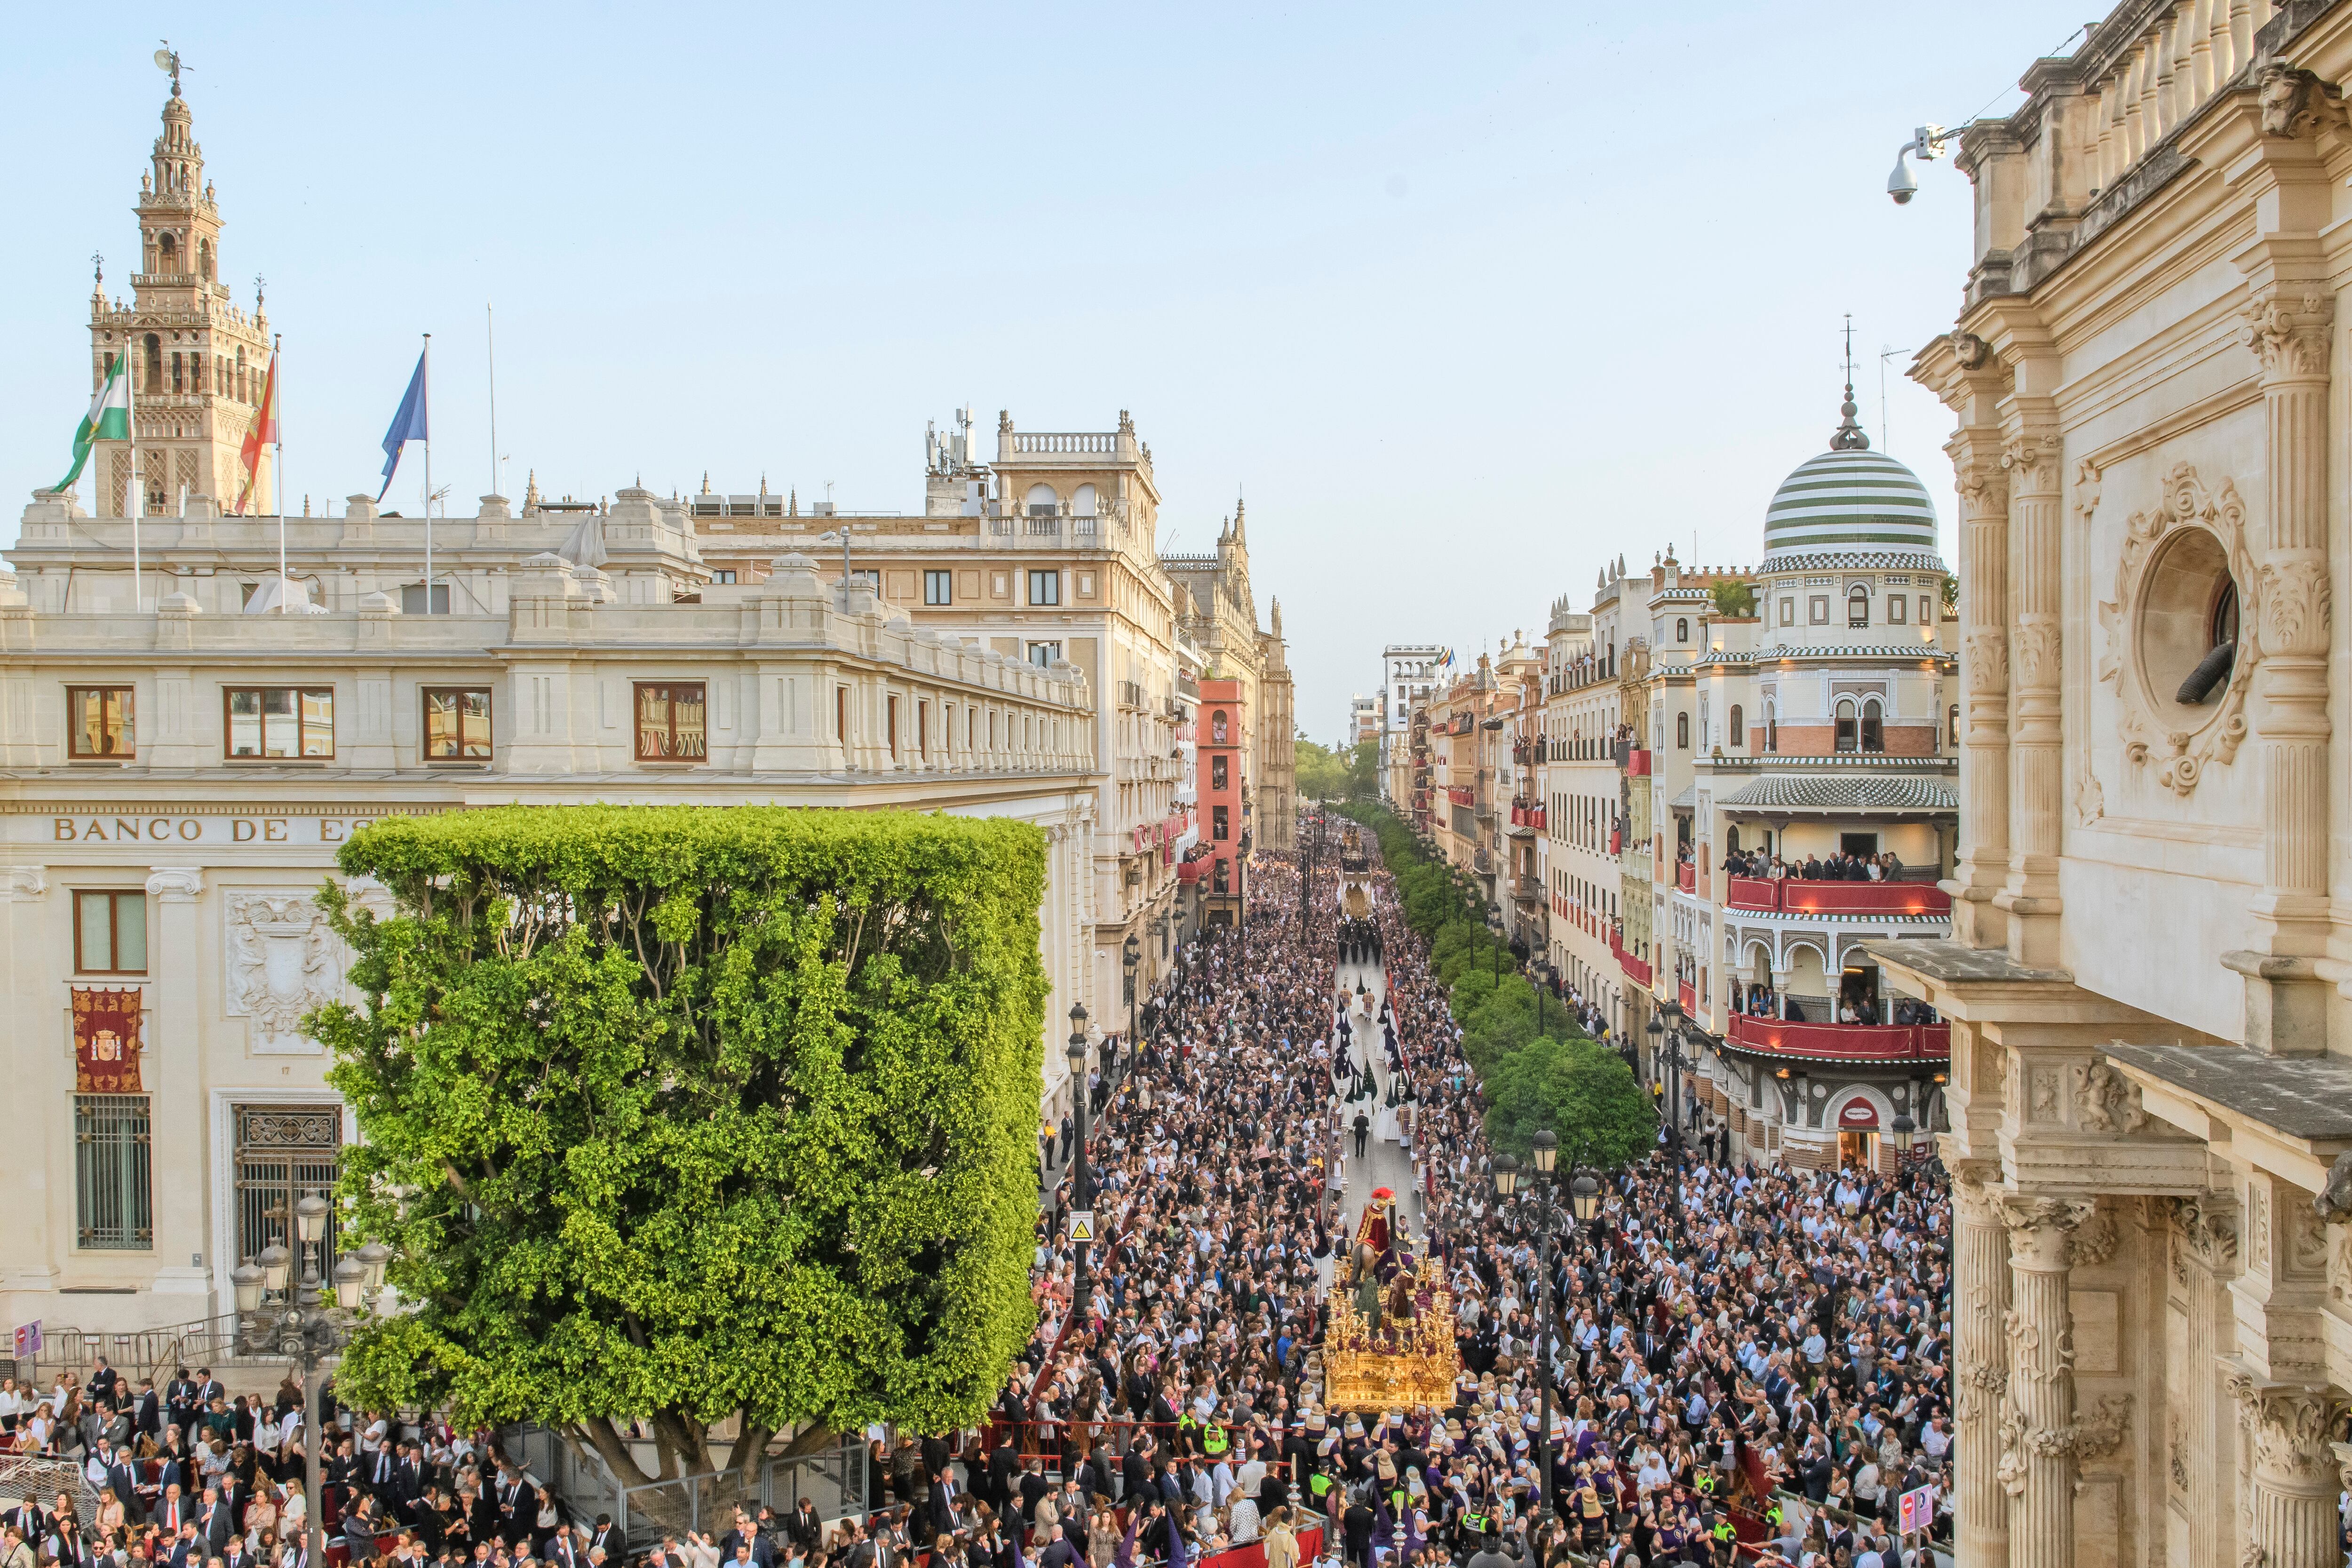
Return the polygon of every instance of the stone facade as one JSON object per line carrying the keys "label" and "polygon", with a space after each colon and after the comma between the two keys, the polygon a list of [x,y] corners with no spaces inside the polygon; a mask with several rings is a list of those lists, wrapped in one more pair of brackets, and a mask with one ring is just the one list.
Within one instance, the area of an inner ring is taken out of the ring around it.
{"label": "stone facade", "polygon": [[2342,1559],[2336,1510],[2352,1345],[2352,946],[2344,915],[2352,867],[2342,787],[2352,756],[2333,715],[2352,688],[2352,645],[2330,608],[2347,575],[2339,292],[2347,251],[2343,85],[2352,78],[2352,5],[2219,6],[2183,2],[2118,6],[2071,58],[2034,62],[2020,110],[1965,130],[1958,160],[1976,186],[1975,253],[1957,327],[1921,353],[1911,373],[1952,408],[1960,513],[1961,831],[1949,940],[1874,944],[1884,969],[1952,1020],[1950,1125],[1942,1151],[1956,1177],[1958,1548],[1963,1563],[2318,1567]]}

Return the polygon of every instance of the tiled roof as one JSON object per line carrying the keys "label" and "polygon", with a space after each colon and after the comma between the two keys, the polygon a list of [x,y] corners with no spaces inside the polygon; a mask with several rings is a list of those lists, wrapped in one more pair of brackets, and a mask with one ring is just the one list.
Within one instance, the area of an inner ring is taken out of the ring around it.
{"label": "tiled roof", "polygon": [[1883,809],[1957,812],[1959,804],[1955,790],[1939,779],[1908,776],[1768,774],[1717,800],[1723,807],[1775,808],[1825,810]]}
{"label": "tiled roof", "polygon": [[1843,551],[1775,555],[1759,574],[1769,576],[1790,574],[1847,570],[1886,570],[1948,573],[1948,567],[1933,551],[1894,550],[1890,551]]}
{"label": "tiled roof", "polygon": [[1696,784],[1694,784],[1674,797],[1669,804],[1669,810],[1688,810],[1696,808]]}
{"label": "tiled roof", "polygon": [[1808,658],[1858,658],[1914,659],[1929,657],[1957,664],[1957,656],[1933,643],[1914,643],[1906,645],[1836,645],[1810,647],[1782,644],[1754,650],[1749,658],[1756,661]]}

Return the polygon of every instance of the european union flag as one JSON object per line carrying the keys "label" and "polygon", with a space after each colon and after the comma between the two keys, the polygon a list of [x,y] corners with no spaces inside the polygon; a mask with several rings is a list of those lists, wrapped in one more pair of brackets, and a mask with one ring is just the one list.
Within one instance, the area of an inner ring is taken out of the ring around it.
{"label": "european union flag", "polygon": [[382,445],[387,458],[382,471],[383,483],[378,496],[379,502],[387,491],[405,445],[412,441],[429,441],[427,398],[427,359],[429,349],[422,352],[407,388]]}

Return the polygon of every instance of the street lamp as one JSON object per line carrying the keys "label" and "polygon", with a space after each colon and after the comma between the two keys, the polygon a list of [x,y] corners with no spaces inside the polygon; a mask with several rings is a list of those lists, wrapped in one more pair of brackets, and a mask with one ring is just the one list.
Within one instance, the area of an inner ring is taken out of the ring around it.
{"label": "street lamp", "polygon": [[1908,1114],[1897,1112],[1891,1124],[1891,1131],[1898,1163],[1907,1158],[1913,1146],[1916,1124]]}
{"label": "street lamp", "polygon": [[[1088,1208],[1089,1175],[1087,1156],[1088,1112],[1085,1081],[1087,1014],[1082,1004],[1074,1005],[1069,1016],[1073,1029],[1067,1047],[1076,1122],[1076,1158],[1072,1173],[1073,1187],[1071,1207],[1082,1213]],[[1074,1315],[1083,1310],[1090,1295],[1090,1241],[1076,1240],[1071,1311]]]}
{"label": "street lamp", "polygon": [[294,1205],[295,1237],[302,1251],[302,1276],[289,1291],[291,1255],[284,1243],[273,1243],[232,1271],[239,1354],[291,1361],[301,1367],[304,1403],[306,1563],[324,1564],[324,1551],[319,1370],[324,1360],[340,1355],[379,1300],[392,1248],[373,1240],[341,1257],[331,1271],[331,1302],[318,1269],[331,1209],[326,1199],[312,1192]]}
{"label": "street lamp", "polygon": [[1130,1010],[1130,1026],[1129,1036],[1130,1049],[1136,1036],[1136,1013],[1138,1003],[1137,972],[1141,954],[1141,945],[1137,935],[1130,931],[1122,946],[1122,959],[1127,995]]}
{"label": "street lamp", "polygon": [[1671,1207],[1675,1222],[1677,1246],[1681,1241],[1683,1219],[1680,1184],[1682,1167],[1680,1074],[1684,1063],[1681,1055],[1683,1012],[1678,1002],[1668,998],[1660,1002],[1658,1011],[1664,1024],[1664,1066],[1666,1076],[1666,1130],[1671,1164]]}
{"label": "street lamp", "polygon": [[[1540,1205],[1538,1217],[1541,1328],[1536,1368],[1539,1395],[1538,1452],[1544,1511],[1557,1508],[1552,1446],[1550,1358],[1560,1337],[1553,1262],[1553,1199],[1559,1148],[1557,1135],[1549,1129],[1538,1131],[1531,1140],[1532,1176],[1524,1175],[1518,1162],[1507,1153],[1496,1156],[1492,1175],[1498,1195],[1507,1198],[1518,1191],[1524,1180],[1532,1180]],[[1571,1226],[1590,1223],[1598,1209],[1600,1184],[1591,1173],[1579,1170],[1580,1162],[1571,1162],[1569,1189]]]}

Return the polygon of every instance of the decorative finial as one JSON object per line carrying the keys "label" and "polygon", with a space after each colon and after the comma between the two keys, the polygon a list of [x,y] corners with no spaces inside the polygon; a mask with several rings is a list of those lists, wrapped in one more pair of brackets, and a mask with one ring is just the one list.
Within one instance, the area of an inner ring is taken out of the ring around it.
{"label": "decorative finial", "polygon": [[708,471],[706,469],[702,477],[701,492],[706,495],[711,493],[711,489]]}
{"label": "decorative finial", "polygon": [[95,294],[102,295],[103,266],[103,258],[100,253],[93,252],[92,258],[94,275],[93,290]]}
{"label": "decorative finial", "polygon": [[1845,379],[1843,401],[1841,405],[1842,422],[1830,439],[1830,449],[1833,451],[1862,450],[1869,447],[1867,437],[1856,421],[1858,408],[1853,395],[1851,314],[1845,316],[1844,336],[1845,342],[1844,366]]}
{"label": "decorative finial", "polygon": [[254,279],[256,290],[256,314],[260,314],[264,307],[266,291],[266,278],[257,273]]}

